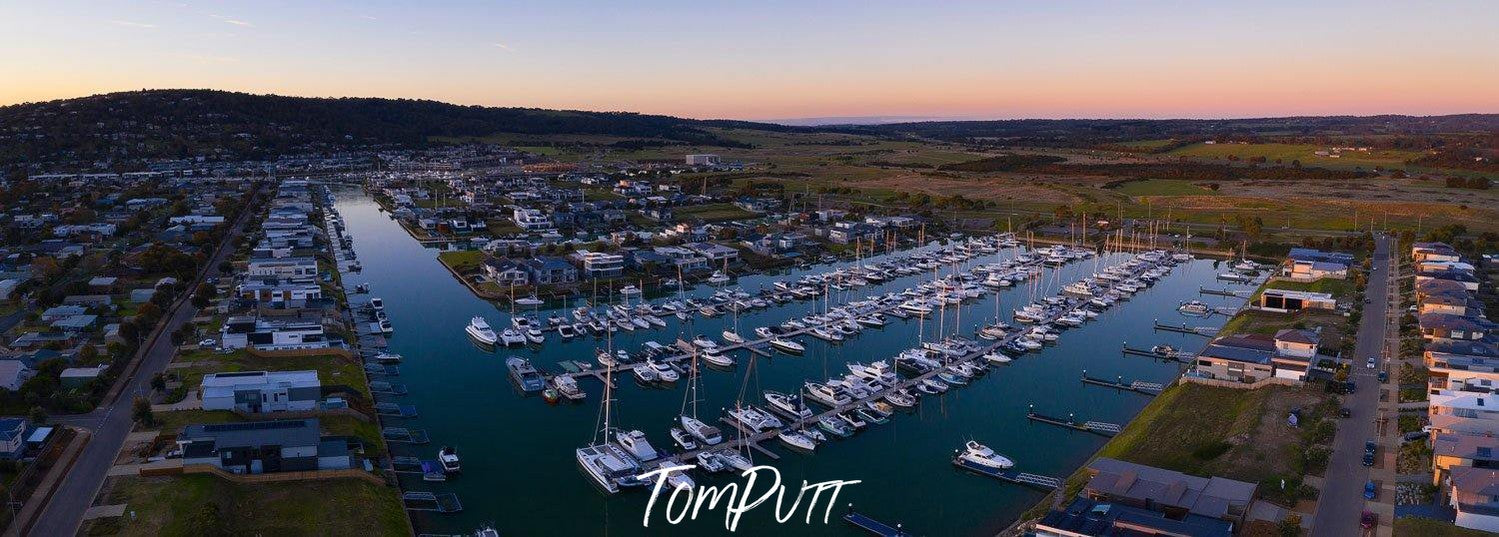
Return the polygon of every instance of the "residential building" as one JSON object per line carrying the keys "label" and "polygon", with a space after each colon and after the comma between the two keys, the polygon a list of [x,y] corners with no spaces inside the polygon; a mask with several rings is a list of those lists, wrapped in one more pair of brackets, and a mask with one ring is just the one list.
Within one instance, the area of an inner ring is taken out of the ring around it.
{"label": "residential building", "polygon": [[615,277],[621,275],[624,270],[625,260],[622,255],[610,253],[579,250],[572,255],[578,261],[584,276],[590,278],[600,278]]}
{"label": "residential building", "polygon": [[1491,468],[1465,467],[1450,468],[1448,495],[1450,505],[1456,512],[1454,523],[1459,527],[1490,532],[1499,532],[1499,472]]}
{"label": "residential building", "polygon": [[524,286],[530,283],[530,275],[525,265],[512,259],[501,257],[487,257],[483,263],[483,272],[489,280],[501,286]]}
{"label": "residential building", "polygon": [[322,325],[316,322],[293,320],[268,320],[244,316],[228,317],[221,329],[220,344],[225,349],[236,349],[250,347],[263,350],[327,349],[331,344],[326,338]]}
{"label": "residential building", "polygon": [[187,425],[177,439],[185,465],[206,464],[237,474],[255,474],[291,471],[305,471],[345,469],[354,467],[345,439],[321,437],[318,419],[299,419]]}
{"label": "residential building", "polygon": [[1049,512],[1036,523],[1034,534],[1039,537],[1103,537],[1124,536],[1229,537],[1233,535],[1233,524],[1227,521],[1194,515],[1172,518],[1163,513],[1133,506],[1102,502],[1079,496],[1075,498],[1062,509]]}
{"label": "residential building", "polygon": [[1091,477],[1080,495],[1096,501],[1116,503],[1163,513],[1169,518],[1180,519],[1192,516],[1231,522],[1236,525],[1242,523],[1256,494],[1257,484],[1218,477],[1203,477],[1100,456],[1085,469]]}
{"label": "residential building", "polygon": [[35,371],[19,360],[9,359],[0,360],[0,389],[14,391],[19,390],[24,383],[35,375]]}
{"label": "residential building", "polygon": [[575,267],[562,258],[553,256],[539,256],[525,261],[531,282],[537,285],[558,285],[574,283],[578,280],[578,272]]}
{"label": "residential building", "polygon": [[1201,377],[1250,383],[1272,377],[1277,377],[1292,380],[1304,380],[1317,353],[1319,337],[1316,333],[1305,330],[1284,329],[1271,336],[1259,334],[1240,334],[1218,337],[1208,344],[1198,355],[1191,369],[1192,374]]}
{"label": "residential building", "polygon": [[1488,435],[1476,435],[1445,433],[1431,434],[1431,444],[1433,451],[1433,484],[1440,486],[1450,479],[1452,469],[1462,467],[1477,468],[1491,470],[1499,470],[1499,438]]}
{"label": "residential building", "polygon": [[1337,306],[1336,299],[1330,294],[1281,289],[1267,288],[1260,294],[1257,309],[1286,313],[1299,311],[1305,309],[1335,310]]}
{"label": "residential building", "polygon": [[721,163],[721,159],[719,155],[713,154],[689,154],[685,156],[685,164],[689,166],[716,166]]}
{"label": "residential building", "polygon": [[252,259],[247,266],[246,275],[253,278],[265,277],[296,281],[310,281],[315,279],[318,274],[318,269],[316,259],[309,257],[288,257],[277,259]]}
{"label": "residential building", "polygon": [[539,209],[521,208],[518,207],[513,210],[512,218],[515,224],[522,229],[528,231],[543,231],[553,229],[553,220],[543,211]]}
{"label": "residential building", "polygon": [[706,258],[711,266],[719,267],[726,263],[733,263],[738,261],[739,257],[738,249],[718,244],[706,242],[694,242],[683,245],[688,249],[693,251],[701,255]]}
{"label": "residential building", "polygon": [[0,458],[12,460],[20,459],[24,455],[26,434],[30,427],[30,423],[28,419],[17,417],[0,417]]}
{"label": "residential building", "polygon": [[206,410],[233,410],[250,413],[289,411],[307,411],[315,409],[317,402],[321,397],[321,385],[315,370],[302,370],[298,371],[257,371],[216,373],[204,375],[202,382],[202,407]]}

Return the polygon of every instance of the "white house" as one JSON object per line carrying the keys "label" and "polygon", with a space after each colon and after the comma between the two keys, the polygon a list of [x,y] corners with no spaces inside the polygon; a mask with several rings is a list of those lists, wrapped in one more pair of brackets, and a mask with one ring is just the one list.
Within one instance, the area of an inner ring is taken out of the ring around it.
{"label": "white house", "polygon": [[205,375],[202,381],[202,406],[204,410],[233,410],[252,413],[313,410],[321,396],[321,385],[315,370],[269,372],[261,371],[218,373]]}

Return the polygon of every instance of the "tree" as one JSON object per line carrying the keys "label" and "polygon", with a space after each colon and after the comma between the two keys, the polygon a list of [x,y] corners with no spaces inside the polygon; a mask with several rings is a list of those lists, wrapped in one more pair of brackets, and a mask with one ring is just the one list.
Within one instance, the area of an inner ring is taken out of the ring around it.
{"label": "tree", "polygon": [[142,397],[137,397],[133,400],[132,407],[132,416],[134,420],[148,426],[154,425],[154,418],[149,400]]}
{"label": "tree", "polygon": [[47,414],[43,408],[39,406],[33,406],[29,413],[29,417],[30,421],[37,425],[44,424],[47,418]]}
{"label": "tree", "polygon": [[161,373],[155,373],[150,380],[150,385],[154,391],[164,392],[166,388],[164,375]]}

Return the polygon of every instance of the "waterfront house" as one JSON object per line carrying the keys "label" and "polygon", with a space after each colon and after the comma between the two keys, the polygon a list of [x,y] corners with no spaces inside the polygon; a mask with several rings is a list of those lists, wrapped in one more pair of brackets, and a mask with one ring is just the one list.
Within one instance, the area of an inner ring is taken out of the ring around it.
{"label": "waterfront house", "polygon": [[1192,374],[1199,377],[1250,383],[1272,377],[1301,381],[1305,380],[1309,369],[1317,354],[1319,339],[1316,333],[1305,330],[1283,329],[1273,336],[1258,334],[1238,334],[1218,337],[1208,344],[1198,355],[1191,369]]}
{"label": "waterfront house", "polygon": [[662,246],[653,249],[654,253],[658,254],[668,259],[673,266],[685,274],[708,269],[710,265],[708,258],[691,249],[675,246]]}
{"label": "waterfront house", "polygon": [[1328,252],[1307,248],[1292,248],[1287,256],[1287,260],[1282,271],[1283,276],[1296,281],[1311,281],[1324,278],[1345,279],[1354,261],[1353,255],[1339,252]]}
{"label": "waterfront house", "polygon": [[286,411],[306,411],[313,410],[321,396],[321,385],[316,371],[310,370],[295,371],[258,371],[217,373],[205,375],[202,380],[202,406],[204,410],[236,410],[241,412],[256,413]]}
{"label": "waterfront house", "polygon": [[330,343],[325,336],[323,326],[317,322],[294,320],[269,320],[246,316],[235,316],[227,318],[221,330],[220,346],[227,349],[236,349],[248,347],[264,350],[328,349]]}
{"label": "waterfront house", "polygon": [[1459,527],[1490,532],[1499,532],[1499,472],[1492,468],[1464,467],[1457,467],[1450,470],[1448,496],[1450,505],[1456,513],[1454,523]]}
{"label": "waterfront house", "polygon": [[1090,478],[1080,494],[1092,500],[1122,504],[1162,513],[1172,518],[1180,519],[1193,516],[1230,522],[1236,525],[1242,523],[1256,495],[1257,484],[1218,477],[1203,477],[1100,456],[1085,469]]}
{"label": "waterfront house", "polygon": [[705,242],[694,242],[683,245],[688,249],[693,251],[706,258],[713,267],[721,266],[726,263],[733,263],[738,261],[739,255],[738,250],[734,248],[713,243]]}
{"label": "waterfront house", "polygon": [[1334,310],[1337,306],[1337,301],[1331,294],[1281,289],[1267,288],[1261,293],[1256,308],[1262,310],[1284,313],[1300,311],[1304,309]]}
{"label": "waterfront house", "polygon": [[591,279],[614,277],[621,275],[624,269],[625,261],[623,255],[585,250],[578,250],[571,256],[578,262],[584,276]]}
{"label": "waterfront house", "polygon": [[316,283],[284,281],[272,278],[266,279],[250,279],[236,287],[236,296],[261,303],[283,303],[297,301],[302,302],[323,298],[321,286]]}
{"label": "waterfront house", "polygon": [[502,286],[508,286],[512,285],[521,286],[529,285],[530,276],[526,266],[519,262],[505,257],[487,257],[483,263],[483,270],[486,277],[491,281]]}
{"label": "waterfront house", "polygon": [[578,280],[578,272],[576,268],[561,257],[549,256],[539,256],[525,261],[526,267],[531,281],[537,285],[560,285],[573,283]]}
{"label": "waterfront house", "polygon": [[237,474],[255,474],[291,471],[306,471],[344,469],[353,467],[346,440],[339,438],[322,438],[318,419],[299,419],[187,425],[177,439],[185,465],[206,464]]}
{"label": "waterfront house", "polygon": [[317,261],[310,257],[289,257],[277,259],[255,259],[250,261],[246,270],[246,274],[251,277],[266,277],[296,281],[313,281],[318,273]]}
{"label": "waterfront house", "polygon": [[1132,506],[1098,501],[1080,496],[1075,498],[1063,508],[1051,511],[1035,523],[1034,535],[1040,537],[1108,537],[1126,535],[1214,537],[1230,537],[1233,533],[1233,524],[1226,521],[1191,514],[1177,518],[1172,518],[1163,513]]}

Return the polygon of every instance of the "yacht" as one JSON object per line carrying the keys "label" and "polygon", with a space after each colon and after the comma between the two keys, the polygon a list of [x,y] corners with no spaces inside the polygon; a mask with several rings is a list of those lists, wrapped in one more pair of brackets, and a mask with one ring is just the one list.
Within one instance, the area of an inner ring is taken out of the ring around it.
{"label": "yacht", "polygon": [[768,429],[777,429],[783,426],[782,422],[772,414],[750,405],[745,405],[728,410],[729,416],[755,433]]}
{"label": "yacht", "polygon": [[671,427],[669,433],[672,438],[679,448],[685,451],[697,450],[698,445],[693,437],[683,429],[679,427]]}
{"label": "yacht", "polygon": [[652,446],[642,431],[636,430],[616,432],[615,441],[635,460],[643,462],[650,461],[660,457],[660,453]]}
{"label": "yacht", "polygon": [[515,300],[515,304],[525,306],[538,306],[545,303],[534,295],[525,297]]}
{"label": "yacht", "polygon": [[724,462],[735,470],[744,471],[751,469],[753,465],[749,458],[736,451],[728,450],[718,452],[719,456]]}
{"label": "yacht", "polygon": [[713,452],[704,451],[697,454],[696,459],[698,467],[710,473],[717,473],[729,469],[727,464],[723,461],[717,453]]}
{"label": "yacht", "polygon": [[514,328],[507,328],[502,331],[499,338],[502,343],[507,346],[518,345],[523,345],[526,343],[527,339],[524,333]]}
{"label": "yacht", "polygon": [[798,432],[788,430],[779,432],[777,436],[781,441],[789,447],[805,451],[814,451],[816,447],[816,442],[806,435]]}
{"label": "yacht", "polygon": [[545,339],[543,334],[540,329],[533,325],[526,330],[525,335],[526,338],[529,343],[538,345],[543,343]]}
{"label": "yacht", "polygon": [[804,383],[804,391],[806,396],[822,404],[832,407],[838,407],[849,403],[852,400],[847,395],[836,389],[826,384],[808,381]]}
{"label": "yacht", "polygon": [[483,317],[479,316],[475,316],[464,330],[476,341],[482,344],[489,345],[495,345],[499,340],[497,335]]}
{"label": "yacht", "polygon": [[632,372],[636,380],[643,384],[651,384],[658,381],[659,377],[655,368],[648,365],[632,367]]}
{"label": "yacht", "polygon": [[745,338],[741,336],[736,332],[731,330],[723,330],[722,335],[723,339],[731,343],[745,343]]}
{"label": "yacht", "polygon": [[660,362],[652,360],[647,360],[646,366],[655,370],[656,376],[661,382],[668,383],[673,383],[680,379],[679,373],[668,364],[664,362]]}
{"label": "yacht", "polygon": [[805,351],[805,347],[793,340],[778,338],[769,339],[769,344],[778,350],[791,354],[801,354]]}
{"label": "yacht", "polygon": [[696,439],[708,445],[715,445],[721,443],[723,440],[720,430],[712,425],[709,425],[694,417],[683,415],[678,418],[683,428]]}
{"label": "yacht", "polygon": [[901,408],[911,408],[915,406],[916,402],[916,398],[903,390],[896,390],[886,395],[884,399],[892,405]]}
{"label": "yacht", "polygon": [[580,467],[607,493],[616,493],[623,486],[634,486],[642,484],[638,479],[639,466],[624,450],[613,444],[605,442],[601,444],[587,446],[577,449],[575,453]]}
{"label": "yacht", "polygon": [[730,356],[722,354],[716,350],[704,351],[701,356],[703,361],[712,366],[723,368],[732,368],[735,364],[735,360]]}
{"label": "yacht", "polygon": [[714,271],[707,281],[711,284],[718,285],[729,282],[732,279],[721,271]]}
{"label": "yacht", "polygon": [[619,290],[619,293],[624,296],[635,296],[641,294],[641,290],[634,285],[626,285]]}
{"label": "yacht", "polygon": [[830,415],[822,417],[818,421],[818,427],[829,433],[839,437],[847,437],[853,434],[852,428],[838,418]]}
{"label": "yacht", "polygon": [[579,331],[571,324],[560,324],[557,328],[558,335],[565,340],[569,340],[579,335]]}
{"label": "yacht", "polygon": [[460,459],[455,448],[448,446],[443,446],[438,453],[438,460],[444,472],[449,474],[458,473],[461,471]]}
{"label": "yacht", "polygon": [[997,351],[993,351],[983,355],[983,358],[991,363],[1001,364],[1011,362],[1013,359],[1002,353]]}
{"label": "yacht", "polygon": [[541,391],[545,386],[545,380],[537,371],[527,359],[513,356],[506,359],[506,365],[512,378],[523,391],[528,392]]}
{"label": "yacht", "polygon": [[1211,311],[1209,306],[1206,303],[1196,300],[1182,303],[1178,309],[1181,313],[1191,315],[1206,315]]}
{"label": "yacht", "polygon": [[766,390],[763,395],[768,405],[771,409],[779,412],[788,417],[803,420],[811,418],[813,414],[811,410],[797,397],[787,394],[770,390]]}
{"label": "yacht", "polygon": [[559,375],[552,378],[552,385],[554,389],[564,397],[572,401],[580,401],[586,398],[586,394],[580,387],[573,377],[566,375]]}
{"label": "yacht", "polygon": [[968,441],[959,456],[961,460],[989,468],[1001,470],[1008,469],[1014,466],[1014,462],[1002,455],[996,453],[988,447],[975,441]]}
{"label": "yacht", "polygon": [[371,309],[375,311],[383,311],[383,300],[378,297],[372,297],[368,300],[368,304]]}

